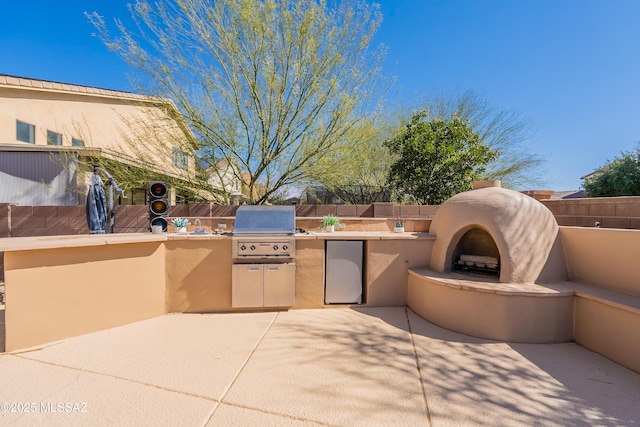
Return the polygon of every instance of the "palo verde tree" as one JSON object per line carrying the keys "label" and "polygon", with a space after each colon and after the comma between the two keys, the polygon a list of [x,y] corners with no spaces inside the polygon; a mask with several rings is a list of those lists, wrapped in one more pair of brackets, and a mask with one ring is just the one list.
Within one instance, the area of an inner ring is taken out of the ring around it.
{"label": "palo verde tree", "polygon": [[420,204],[440,204],[457,193],[470,189],[472,182],[482,176],[487,164],[497,156],[496,152],[480,143],[478,135],[474,133],[466,122],[455,116],[447,121],[437,117],[431,119],[426,109],[415,113],[411,120],[397,136],[387,141],[386,145],[397,158],[390,168],[389,175],[389,184],[393,190],[396,199],[407,200]]}
{"label": "palo verde tree", "polygon": [[640,147],[634,151],[628,152],[623,152],[620,156],[609,162],[597,171],[593,176],[586,180],[584,187],[588,197],[638,196],[640,196]]}
{"label": "palo verde tree", "polygon": [[368,204],[386,197],[389,193],[387,183],[388,170],[393,158],[388,148],[384,145],[384,141],[394,136],[398,128],[389,119],[387,115],[379,114],[374,117],[363,119],[349,130],[339,144],[319,162],[309,165],[309,172],[311,176],[318,176],[317,181],[313,184],[320,184],[341,198],[344,202],[354,204]]}
{"label": "palo verde tree", "polygon": [[[104,136],[96,136],[91,131],[94,126],[99,125],[99,119],[83,117],[79,119],[72,119],[69,127],[65,127],[66,133],[74,135],[81,141],[81,146],[71,148],[61,159],[62,165],[75,165],[82,174],[92,171],[94,165],[100,166],[111,174],[122,189],[146,192],[149,181],[166,181],[170,183],[179,201],[203,199],[201,193],[207,190],[206,182],[209,177],[204,174],[198,163],[193,160],[193,153],[197,146],[193,137],[173,106],[167,100],[140,98],[136,100],[122,101],[120,113],[114,106],[112,115],[102,116],[101,120],[107,120],[110,124],[108,142]],[[217,194],[208,193],[208,199],[216,198]]]}
{"label": "palo verde tree", "polygon": [[262,204],[289,186],[310,180],[308,165],[321,161],[358,121],[377,106],[377,95],[381,86],[380,70],[384,53],[381,49],[371,51],[369,45],[381,21],[378,9],[363,0],[160,0],[153,2],[138,0],[130,7],[138,28],[132,30],[117,22],[118,34],[112,37],[102,17],[95,13],[88,15],[106,44],[140,72],[137,89],[149,95],[172,99],[206,153],[218,162],[222,159],[239,166],[233,170],[247,184],[249,203]]}

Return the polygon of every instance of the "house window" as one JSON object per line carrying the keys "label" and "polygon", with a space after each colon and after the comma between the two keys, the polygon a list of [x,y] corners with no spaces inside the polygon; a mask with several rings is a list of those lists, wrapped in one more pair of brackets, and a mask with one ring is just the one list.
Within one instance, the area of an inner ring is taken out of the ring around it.
{"label": "house window", "polygon": [[175,167],[186,170],[187,168],[188,170],[188,155],[184,152],[174,147],[173,146],[172,153],[172,162]]}
{"label": "house window", "polygon": [[47,131],[47,144],[50,145],[54,145],[61,146],[62,144],[62,134],[48,130]]}
{"label": "house window", "polygon": [[84,147],[84,141],[80,139],[74,138],[72,138],[71,143],[72,141],[72,146],[79,147]]}
{"label": "house window", "polygon": [[16,121],[17,125],[17,140],[33,144],[35,144],[35,126],[21,121]]}

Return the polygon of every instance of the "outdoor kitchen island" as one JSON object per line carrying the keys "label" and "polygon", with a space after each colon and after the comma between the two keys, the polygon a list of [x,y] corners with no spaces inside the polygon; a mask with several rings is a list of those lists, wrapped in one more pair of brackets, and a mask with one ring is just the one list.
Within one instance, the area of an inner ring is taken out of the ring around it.
{"label": "outdoor kitchen island", "polygon": [[98,330],[105,329],[169,313],[196,313],[324,308],[325,241],[330,240],[358,240],[364,242],[363,306],[407,306],[408,269],[428,266],[434,237],[426,233],[360,232],[342,231],[333,233],[299,233],[295,235],[295,301],[292,307],[232,308],[232,237],[218,234],[188,234],[164,233],[160,235],[148,233],[34,237],[0,239],[0,250],[5,251],[6,309],[6,350],[12,351]]}
{"label": "outdoor kitchen island", "polygon": [[[295,235],[295,304],[281,309],[324,308],[325,244],[326,240],[355,240],[364,241],[364,306],[401,306],[407,304],[407,272],[409,268],[428,265],[433,236],[423,233],[361,232],[312,233],[306,234],[299,233]],[[211,239],[206,236],[173,236],[169,234],[165,247],[167,252],[167,312],[201,312],[254,311],[260,308],[239,309],[232,307],[232,239],[226,238]],[[267,306],[265,310],[279,309]]]}

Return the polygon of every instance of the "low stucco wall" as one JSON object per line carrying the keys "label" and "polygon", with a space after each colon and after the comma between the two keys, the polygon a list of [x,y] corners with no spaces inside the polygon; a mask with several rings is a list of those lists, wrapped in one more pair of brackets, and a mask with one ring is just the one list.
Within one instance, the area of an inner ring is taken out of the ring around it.
{"label": "low stucco wall", "polygon": [[483,287],[450,285],[436,277],[428,276],[429,271],[411,270],[409,274],[408,291],[408,306],[417,314],[426,320],[445,328],[468,335],[483,338],[510,342],[533,343],[550,343],[571,341],[573,334],[573,295],[542,291],[538,294],[524,291],[520,292],[515,290],[503,293]]}
{"label": "low stucco wall", "polygon": [[231,309],[231,239],[193,240],[182,239],[166,241],[166,259],[167,307],[169,312],[202,312],[225,311]]}
{"label": "low stucco wall", "polygon": [[158,242],[62,248],[56,249],[15,251],[5,253],[6,283],[6,350],[10,351],[150,318],[166,313],[165,288],[165,246]]}
{"label": "low stucco wall", "polygon": [[564,249],[570,280],[589,283],[620,291],[633,295],[640,296],[640,263],[637,258],[640,253],[640,230],[603,229],[572,227],[560,227],[560,233]]}
{"label": "low stucco wall", "polygon": [[574,338],[577,343],[598,353],[628,368],[640,373],[640,314],[635,311],[577,296],[575,300],[575,315]]}
{"label": "low stucco wall", "polygon": [[412,241],[390,240],[367,241],[367,257],[365,262],[367,287],[365,295],[367,305],[376,306],[407,306],[408,293],[407,295],[408,272],[409,268],[428,267],[433,245],[433,240],[416,240]]}

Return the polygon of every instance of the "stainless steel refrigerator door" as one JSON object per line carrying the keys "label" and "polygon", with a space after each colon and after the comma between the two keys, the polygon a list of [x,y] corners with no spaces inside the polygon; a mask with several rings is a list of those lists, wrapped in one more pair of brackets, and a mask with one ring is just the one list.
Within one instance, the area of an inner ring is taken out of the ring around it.
{"label": "stainless steel refrigerator door", "polygon": [[351,303],[359,304],[362,302],[363,276],[362,264],[363,262],[363,241],[327,241],[326,245],[325,299],[325,304],[340,303],[348,304]]}

